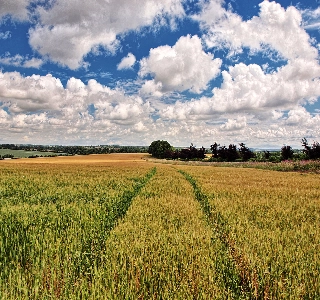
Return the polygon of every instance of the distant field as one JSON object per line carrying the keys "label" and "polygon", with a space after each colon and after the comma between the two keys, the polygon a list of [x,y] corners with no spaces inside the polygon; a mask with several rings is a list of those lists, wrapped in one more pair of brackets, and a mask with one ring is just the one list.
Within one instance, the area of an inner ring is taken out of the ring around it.
{"label": "distant field", "polygon": [[11,154],[15,156],[13,157],[20,158],[26,158],[30,156],[37,156],[35,155],[42,156],[57,155],[61,155],[61,153],[48,152],[32,151],[17,150],[5,149],[0,149],[0,155],[2,156],[7,154]]}
{"label": "distant field", "polygon": [[0,299],[320,299],[320,227],[319,174],[286,173],[264,170],[202,166],[161,164],[146,160],[148,154],[110,154],[98,155],[0,161]]}
{"label": "distant field", "polygon": [[16,160],[8,160],[4,163],[21,164],[30,164],[28,163],[37,164],[58,164],[56,165],[65,164],[99,164],[114,163],[137,162],[144,162],[146,157],[150,156],[149,154],[137,153],[130,154],[122,153],[115,154],[108,154],[86,155],[65,156],[49,157],[31,159],[27,158]]}

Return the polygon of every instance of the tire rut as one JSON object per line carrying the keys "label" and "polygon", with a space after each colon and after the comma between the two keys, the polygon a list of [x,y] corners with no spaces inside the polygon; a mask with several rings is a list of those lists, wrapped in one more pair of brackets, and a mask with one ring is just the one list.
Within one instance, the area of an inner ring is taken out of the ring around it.
{"label": "tire rut", "polygon": [[[215,207],[214,205],[210,205],[208,196],[202,192],[195,179],[190,175],[182,170],[178,170],[192,186],[194,191],[195,197],[199,203],[207,221],[213,230],[215,237],[219,239],[223,247],[222,252],[217,255],[221,255],[218,260],[221,263],[217,266],[221,275],[224,287],[232,292],[234,297],[238,299],[269,299],[268,291],[268,287],[260,287],[259,285],[257,272],[251,269],[245,257],[236,247],[235,241],[231,238],[229,226],[227,221]],[[229,256],[224,255],[227,252]]]}

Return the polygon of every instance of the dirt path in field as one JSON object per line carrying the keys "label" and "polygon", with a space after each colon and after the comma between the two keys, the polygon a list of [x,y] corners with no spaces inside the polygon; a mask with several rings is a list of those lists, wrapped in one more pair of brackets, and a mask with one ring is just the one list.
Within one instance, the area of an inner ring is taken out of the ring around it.
{"label": "dirt path in field", "polygon": [[132,299],[215,299],[221,297],[225,298],[232,292],[219,288],[220,278],[216,271],[216,252],[212,245],[212,231],[206,224],[199,205],[194,199],[192,188],[184,178],[175,170],[166,166],[158,166],[156,174],[142,190],[134,200],[125,217],[112,232],[108,240],[107,257],[111,267],[106,279],[109,284],[113,286],[112,293],[117,297]]}
{"label": "dirt path in field", "polygon": [[179,172],[183,175],[193,188],[196,200],[200,203],[200,205],[209,225],[213,230],[218,239],[220,240],[226,253],[222,255],[221,260],[225,260],[225,263],[220,265],[219,271],[223,273],[229,273],[234,280],[230,280],[230,278],[226,278],[225,287],[233,291],[237,297],[243,296],[245,298],[249,297],[251,299],[269,299],[268,292],[264,287],[260,287],[259,284],[257,274],[255,270],[251,270],[250,265],[245,255],[236,248],[235,242],[229,233],[229,228],[227,220],[222,215],[213,205],[210,205],[208,196],[202,192],[198,184],[194,178],[186,172],[179,170]]}

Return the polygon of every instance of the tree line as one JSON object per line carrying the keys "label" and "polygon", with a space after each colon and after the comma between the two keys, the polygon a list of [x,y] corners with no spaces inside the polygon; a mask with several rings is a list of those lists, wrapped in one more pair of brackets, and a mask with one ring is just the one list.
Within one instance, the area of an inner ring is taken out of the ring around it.
{"label": "tree line", "polygon": [[[283,160],[299,159],[297,160],[308,159],[313,160],[320,159],[320,145],[316,140],[310,145],[305,137],[301,141],[303,149],[300,151],[294,151],[291,146],[284,145],[280,151],[274,152],[266,151],[258,152],[254,152],[243,143],[237,144],[221,145],[216,142],[211,145],[209,149],[202,148],[197,148],[192,144],[186,148],[180,148],[176,149],[166,141],[161,140],[153,141],[149,147],[145,146],[128,146],[110,145],[88,146],[69,146],[55,145],[51,146],[41,145],[34,145],[0,144],[0,149],[20,150],[29,151],[52,152],[52,156],[61,155],[81,155],[98,154],[121,153],[150,153],[153,157],[165,159],[196,160],[201,160],[205,159],[211,161],[247,161],[251,160],[258,161],[268,161],[275,162]],[[0,155],[0,159],[9,158],[13,158],[15,154],[11,154]]]}
{"label": "tree line", "polygon": [[[98,154],[121,153],[147,153],[149,147],[143,146],[127,146],[111,145],[89,146],[70,146],[54,145],[50,146],[44,145],[33,145],[25,144],[27,145],[7,144],[0,144],[0,149],[18,150],[31,151],[48,152],[52,152],[54,154],[51,156],[64,155],[83,155]],[[12,154],[7,154],[2,158],[9,158],[15,156]]]}
{"label": "tree line", "polygon": [[[303,138],[301,142],[303,147],[302,151],[295,152],[291,146],[285,145],[282,147],[280,151],[270,152],[271,151],[254,152],[243,143],[235,144],[229,144],[229,146],[221,145],[216,142],[211,145],[209,150],[202,147],[198,149],[192,144],[187,148],[175,149],[166,141],[161,140],[153,141],[148,148],[148,152],[155,158],[168,159],[193,160],[202,160],[206,158],[207,161],[227,162],[242,161],[264,161],[279,162],[279,161],[296,159],[300,160],[305,159],[311,160],[320,159],[320,144],[316,141],[309,145],[307,139]],[[205,156],[209,153],[209,157]]]}

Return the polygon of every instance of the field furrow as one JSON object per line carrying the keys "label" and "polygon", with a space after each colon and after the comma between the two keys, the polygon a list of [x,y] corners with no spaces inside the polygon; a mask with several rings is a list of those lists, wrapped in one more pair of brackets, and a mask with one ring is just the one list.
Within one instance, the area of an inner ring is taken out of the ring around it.
{"label": "field furrow", "polygon": [[319,174],[283,173],[265,170],[185,165],[156,164],[142,160],[135,154],[44,159],[40,161],[26,160],[0,163],[0,299],[200,299],[320,299],[320,196]]}
{"label": "field furrow", "polygon": [[285,173],[263,170],[224,168],[192,167],[181,166],[181,169],[189,174],[194,178],[204,194],[208,197],[210,205],[216,209],[227,222],[229,235],[232,241],[235,253],[239,254],[247,263],[253,289],[256,287],[258,298],[279,299],[320,299],[320,238],[319,229],[320,225],[319,176],[314,174]]}
{"label": "field furrow", "polygon": [[226,299],[232,295],[223,289],[219,288],[216,270],[216,244],[212,242],[211,229],[207,226],[199,205],[194,199],[192,188],[184,178],[175,170],[169,167],[159,166],[157,174],[153,178],[142,190],[130,208],[122,223],[112,232],[107,245],[106,265],[110,265],[110,269],[101,271],[100,279],[95,284],[106,286],[110,299]]}
{"label": "field furrow", "polygon": [[186,178],[193,188],[196,200],[198,201],[207,220],[208,225],[212,228],[215,239],[221,245],[219,251],[216,251],[216,257],[218,264],[216,266],[216,272],[219,274],[220,284],[231,293],[234,299],[249,299],[258,297],[258,292],[250,275],[251,271],[242,254],[237,251],[234,246],[234,242],[231,238],[229,232],[229,226],[226,220],[216,208],[213,203],[209,203],[208,196],[202,192],[196,181],[187,173],[181,170],[178,171]]}
{"label": "field furrow", "polygon": [[[79,166],[51,167],[45,170],[38,166],[27,166],[19,167],[15,165],[2,169],[1,181],[5,183],[2,187],[0,193],[0,202],[1,206],[0,215],[0,293],[1,299],[18,299],[73,298],[78,299],[78,290],[88,292],[98,268],[108,267],[102,264],[102,257],[105,252],[106,242],[110,232],[125,214],[134,198],[155,173],[156,169],[151,166],[142,166],[138,169],[131,165],[118,165],[117,168],[99,167],[94,168]],[[12,184],[14,192],[7,186]]]}

